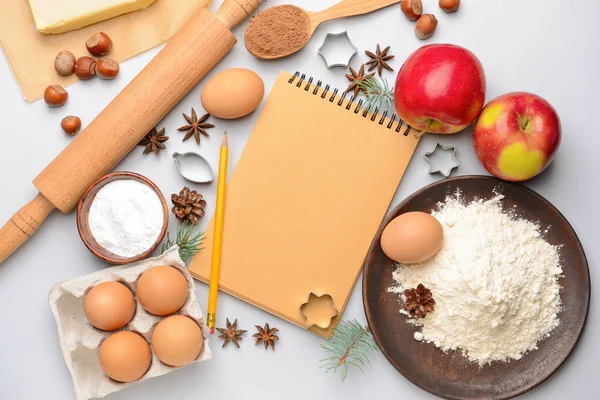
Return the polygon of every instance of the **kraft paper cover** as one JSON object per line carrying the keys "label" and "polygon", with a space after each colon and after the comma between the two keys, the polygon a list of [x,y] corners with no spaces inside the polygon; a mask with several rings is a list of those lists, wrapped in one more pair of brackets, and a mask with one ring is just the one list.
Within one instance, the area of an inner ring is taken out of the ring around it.
{"label": "kraft paper cover", "polygon": [[77,81],[77,76],[60,77],[54,69],[54,59],[61,50],[70,50],[77,57],[89,55],[84,42],[95,33],[102,31],[107,33],[112,38],[114,45],[109,57],[121,62],[164,42],[179,30],[188,19],[200,8],[209,4],[211,0],[158,0],[146,9],[127,14],[73,31],[57,35],[42,34],[37,30],[28,0],[0,0],[0,42],[25,100],[32,101],[41,98],[46,87],[52,84],[59,84],[65,87]]}
{"label": "kraft paper cover", "polygon": [[[331,90],[325,100],[321,98],[322,89],[314,96],[314,84],[305,92],[306,80],[300,88],[287,82],[291,75],[282,72],[278,78],[228,184],[227,192],[220,285],[222,290],[300,326],[306,324],[299,309],[313,291],[317,295],[329,293],[340,313],[326,330],[312,326],[312,331],[324,337],[331,336],[356,282],[370,244],[386,212],[418,142],[413,134],[404,135],[386,127],[388,121],[379,126],[380,115],[375,122],[346,108],[337,104],[339,97],[330,103]],[[189,268],[193,276],[209,283],[214,227],[214,220],[209,223],[204,250],[196,255]]]}

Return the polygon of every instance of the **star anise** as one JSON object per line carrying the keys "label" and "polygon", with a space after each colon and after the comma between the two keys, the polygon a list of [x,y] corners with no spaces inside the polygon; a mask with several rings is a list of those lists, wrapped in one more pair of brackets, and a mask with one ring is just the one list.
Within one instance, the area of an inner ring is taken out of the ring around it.
{"label": "star anise", "polygon": [[419,284],[416,289],[407,289],[403,291],[405,298],[404,310],[408,311],[412,317],[425,318],[428,313],[434,311],[435,301],[432,296],[432,292],[422,284]]}
{"label": "star anise", "polygon": [[248,331],[244,330],[237,330],[237,318],[232,325],[227,317],[226,321],[227,323],[227,328],[216,328],[222,334],[218,337],[224,339],[224,344],[223,342],[222,348],[224,348],[230,341],[234,344],[240,349],[239,341],[242,340],[242,335]]}
{"label": "star anise", "polygon": [[156,156],[161,149],[166,149],[165,142],[170,138],[165,135],[165,128],[162,128],[159,132],[155,127],[137,144],[140,146],[146,146],[142,154],[147,154],[153,152]]}
{"label": "star anise", "polygon": [[376,53],[373,53],[368,50],[364,52],[372,59],[365,64],[369,67],[368,71],[372,71],[377,67],[379,76],[381,76],[384,68],[390,71],[394,71],[393,68],[388,65],[387,62],[395,57],[394,55],[388,55],[389,49],[390,51],[390,46],[386,47],[382,52],[379,44],[377,44]]}
{"label": "star anise", "polygon": [[183,113],[183,115],[186,120],[188,124],[178,128],[178,131],[187,131],[186,135],[182,141],[187,141],[192,135],[195,139],[197,144],[200,145],[200,134],[208,137],[209,135],[206,130],[215,126],[209,123],[204,122],[210,117],[210,114],[206,114],[199,119],[198,118],[194,108],[192,108],[192,113],[191,117]]}
{"label": "star anise", "polygon": [[357,97],[360,92],[365,90],[358,84],[361,82],[365,82],[368,78],[373,77],[375,73],[365,75],[365,65],[363,64],[357,73],[351,66],[350,69],[351,74],[346,74],[345,77],[352,82],[348,87],[345,92],[349,92],[354,91],[354,97]]}
{"label": "star anise", "polygon": [[258,332],[252,336],[257,339],[255,345],[260,345],[258,344],[264,343],[266,351],[270,345],[273,350],[275,350],[275,342],[279,340],[279,337],[275,334],[280,330],[276,328],[271,328],[267,322],[264,327],[264,328],[260,326],[256,325],[256,330],[257,328]]}

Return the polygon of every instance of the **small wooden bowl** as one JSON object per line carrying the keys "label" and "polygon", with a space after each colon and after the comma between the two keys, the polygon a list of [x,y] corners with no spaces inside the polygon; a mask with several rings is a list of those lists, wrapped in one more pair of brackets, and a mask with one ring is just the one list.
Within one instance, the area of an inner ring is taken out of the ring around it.
{"label": "small wooden bowl", "polygon": [[[81,238],[86,247],[95,255],[99,258],[109,263],[119,265],[126,264],[142,260],[150,256],[163,240],[168,228],[168,220],[169,214],[166,199],[160,190],[154,183],[144,176],[130,172],[122,171],[106,175],[98,180],[89,187],[80,200],[78,205],[76,218],[78,231]],[[89,211],[96,194],[107,184],[114,181],[125,179],[134,180],[147,185],[156,193],[160,200],[163,207],[163,226],[161,232],[156,241],[147,251],[136,256],[130,258],[119,256],[111,252],[99,245],[92,234],[88,224]]]}

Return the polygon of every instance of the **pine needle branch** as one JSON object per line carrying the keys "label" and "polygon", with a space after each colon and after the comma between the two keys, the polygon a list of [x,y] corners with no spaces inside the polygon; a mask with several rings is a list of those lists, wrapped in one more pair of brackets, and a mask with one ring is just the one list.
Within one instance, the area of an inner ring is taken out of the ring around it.
{"label": "pine needle branch", "polygon": [[393,110],[394,100],[394,88],[389,86],[388,82],[385,78],[379,79],[374,76],[361,81],[355,81],[358,87],[363,90],[361,92],[367,99],[364,105],[364,109],[373,111],[377,108],[382,113],[385,111],[389,111]]}
{"label": "pine needle branch", "polygon": [[203,249],[202,245],[204,240],[204,232],[200,232],[194,233],[195,226],[184,222],[177,230],[176,240],[171,240],[169,231],[167,234],[166,240],[161,247],[161,252],[163,252],[175,245],[179,246],[179,253],[182,260],[186,261],[193,257],[195,254]]}
{"label": "pine needle branch", "polygon": [[350,321],[343,321],[335,328],[333,336],[320,346],[331,356],[321,360],[322,365],[321,367],[326,369],[326,373],[330,371],[337,372],[338,368],[341,369],[341,376],[342,380],[346,379],[349,365],[355,366],[362,371],[362,366],[366,366],[370,362],[378,348],[369,330],[368,326],[363,326],[356,320]]}

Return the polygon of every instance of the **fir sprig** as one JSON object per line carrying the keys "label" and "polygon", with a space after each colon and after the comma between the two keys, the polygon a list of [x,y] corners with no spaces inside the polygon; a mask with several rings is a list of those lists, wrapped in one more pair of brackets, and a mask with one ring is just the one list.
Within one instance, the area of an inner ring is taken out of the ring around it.
{"label": "fir sprig", "polygon": [[161,248],[161,252],[163,252],[175,245],[179,246],[179,253],[182,260],[186,261],[193,257],[198,252],[203,249],[202,245],[204,240],[204,232],[198,232],[194,234],[195,225],[184,223],[178,228],[177,233],[176,240],[174,241],[170,239],[170,235],[168,232],[166,239]]}
{"label": "fir sprig", "polygon": [[341,370],[341,376],[342,380],[346,379],[348,368],[351,365],[356,367],[363,371],[362,367],[366,366],[370,362],[378,348],[368,327],[361,324],[356,320],[350,321],[341,321],[334,331],[333,336],[320,346],[331,355],[330,357],[320,360],[327,372],[332,371],[336,373],[339,367]]}
{"label": "fir sprig", "polygon": [[388,81],[384,78],[379,79],[374,76],[361,81],[355,81],[358,87],[363,90],[361,92],[367,99],[364,105],[364,109],[373,111],[377,108],[382,113],[385,111],[389,111],[393,110],[394,100],[394,88],[389,86]]}

